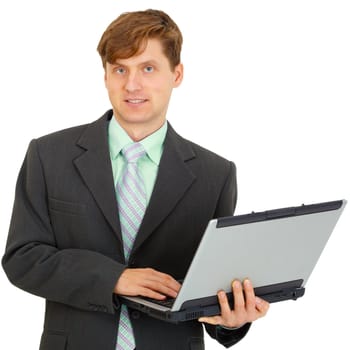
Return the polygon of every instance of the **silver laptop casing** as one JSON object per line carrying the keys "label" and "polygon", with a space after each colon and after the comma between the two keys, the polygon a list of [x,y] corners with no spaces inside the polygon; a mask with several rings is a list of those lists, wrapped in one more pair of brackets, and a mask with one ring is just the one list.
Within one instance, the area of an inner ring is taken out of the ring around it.
{"label": "silver laptop casing", "polygon": [[[165,319],[171,321],[171,314],[181,313],[184,308],[192,309],[191,300],[200,300],[216,296],[218,290],[224,290],[228,293],[232,292],[231,283],[234,279],[243,280],[248,277],[252,282],[257,294],[271,302],[298,298],[303,295],[305,286],[346,204],[346,200],[296,207],[286,208],[257,213],[210,220],[172,308],[159,305],[141,297],[124,297],[128,305],[132,307],[139,303],[138,309],[147,312],[148,307],[157,310],[152,316],[162,318],[161,313],[167,312]],[[296,291],[296,295],[290,294],[289,287],[283,296],[283,291],[276,293],[274,286],[278,286],[290,283]],[[196,318],[197,314],[193,312],[188,318]],[[207,313],[215,313],[218,308],[213,308]],[[269,298],[270,288],[273,292]],[[173,317],[178,321],[180,317]]]}

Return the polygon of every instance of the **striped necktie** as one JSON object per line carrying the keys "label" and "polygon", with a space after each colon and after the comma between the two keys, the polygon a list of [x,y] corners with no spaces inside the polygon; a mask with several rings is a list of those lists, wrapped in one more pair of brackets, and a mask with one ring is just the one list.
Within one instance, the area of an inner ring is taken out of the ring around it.
{"label": "striped necktie", "polygon": [[[123,241],[125,260],[128,261],[133,244],[144,215],[146,207],[146,196],[144,183],[139,173],[137,165],[137,161],[146,154],[143,146],[139,143],[133,143],[123,148],[122,153],[127,163],[123,174],[117,185],[117,196],[121,228]],[[122,304],[118,332],[116,350],[131,350],[135,349],[135,341],[127,307]]]}

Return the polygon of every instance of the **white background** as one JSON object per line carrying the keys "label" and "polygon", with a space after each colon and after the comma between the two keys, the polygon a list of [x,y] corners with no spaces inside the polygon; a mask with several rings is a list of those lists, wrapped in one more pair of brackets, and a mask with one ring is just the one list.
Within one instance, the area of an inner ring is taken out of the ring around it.
{"label": "white background", "polygon": [[[1,147],[0,248],[3,253],[12,208],[16,178],[30,139],[61,129],[95,120],[110,107],[103,83],[103,72],[96,46],[103,31],[112,20],[124,11],[157,8],[168,12],[178,24],[184,34],[183,61],[185,68],[185,78],[181,87],[174,92],[168,118],[180,134],[234,161],[238,168],[239,194],[237,214],[288,206],[345,198],[350,199],[349,128],[347,122],[350,112],[350,6],[348,1],[332,0],[256,1],[107,1],[67,1],[12,0],[0,5],[0,39],[1,47],[0,84]],[[256,322],[248,335],[235,349],[291,349],[326,348],[349,349],[348,321],[343,317],[349,315],[349,208],[347,208],[309,281],[305,296],[296,302],[290,301],[272,305],[267,317]],[[38,349],[43,321],[44,301],[12,286],[1,270],[0,307],[0,349]],[[220,345],[206,337],[207,350],[221,349]]]}

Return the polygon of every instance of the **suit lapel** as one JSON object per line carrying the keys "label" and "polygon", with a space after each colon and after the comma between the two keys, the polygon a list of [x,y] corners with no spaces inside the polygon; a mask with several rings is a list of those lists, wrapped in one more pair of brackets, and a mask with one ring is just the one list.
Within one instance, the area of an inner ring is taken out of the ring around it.
{"label": "suit lapel", "polygon": [[90,124],[78,141],[77,144],[86,150],[83,154],[74,160],[74,162],[84,182],[91,192],[96,202],[99,207],[122,244],[122,239],[119,220],[115,190],[111,164],[108,146],[108,135],[107,130],[108,126],[108,122],[112,115],[111,112],[107,112],[104,116],[95,122]]}
{"label": "suit lapel", "polygon": [[158,174],[151,198],[134,244],[131,254],[133,254],[171,212],[187,191],[195,179],[195,175],[186,166],[185,162],[195,157],[195,155],[191,147],[178,136],[169,124],[167,135],[165,141],[163,154],[160,162]]}
{"label": "suit lapel", "polygon": [[[133,254],[142,244],[166,218],[171,212],[187,191],[195,180],[195,175],[190,171],[185,162],[195,157],[193,150],[172,128],[169,123],[163,152],[156,181],[152,195],[137,236],[131,254]],[[107,130],[109,121],[112,116],[112,111],[109,111],[102,117],[95,122],[89,125],[76,144],[85,149],[84,153],[73,161],[84,182],[89,189],[103,214],[115,233],[120,242],[122,248],[122,238],[114,183],[108,145],[108,134]]]}

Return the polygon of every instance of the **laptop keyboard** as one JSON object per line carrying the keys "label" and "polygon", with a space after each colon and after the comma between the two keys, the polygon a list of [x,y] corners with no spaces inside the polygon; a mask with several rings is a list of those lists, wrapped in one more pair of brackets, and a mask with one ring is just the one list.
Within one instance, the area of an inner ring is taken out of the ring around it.
{"label": "laptop keyboard", "polygon": [[167,298],[164,300],[159,300],[151,298],[148,298],[144,297],[145,300],[148,300],[154,303],[162,306],[171,308],[173,305],[175,301],[175,298]]}
{"label": "laptop keyboard", "polygon": [[[175,301],[175,298],[167,297],[167,298],[163,300],[159,300],[151,298],[143,297],[144,299],[152,302],[158,305],[171,308],[173,305]],[[181,284],[183,283],[183,279],[177,279],[177,281]]]}

